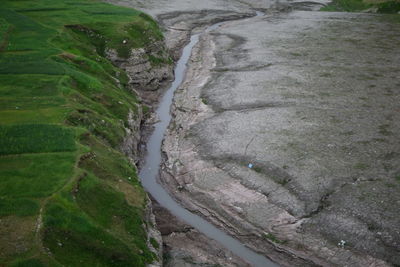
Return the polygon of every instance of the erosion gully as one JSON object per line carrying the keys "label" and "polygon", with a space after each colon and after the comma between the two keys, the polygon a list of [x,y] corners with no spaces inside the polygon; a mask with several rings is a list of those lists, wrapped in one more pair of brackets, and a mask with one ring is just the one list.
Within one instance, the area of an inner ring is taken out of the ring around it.
{"label": "erosion gully", "polygon": [[[279,266],[263,256],[254,252],[248,248],[238,240],[230,236],[201,217],[189,211],[176,202],[162,186],[157,181],[161,160],[161,145],[167,128],[171,120],[170,110],[172,103],[175,90],[180,86],[184,79],[187,67],[187,63],[191,55],[193,47],[197,44],[202,33],[191,35],[190,42],[184,47],[181,58],[178,61],[175,68],[175,79],[168,90],[164,94],[156,111],[156,114],[159,120],[154,126],[154,130],[149,139],[147,146],[147,154],[145,158],[145,163],[139,174],[142,184],[148,193],[150,193],[163,207],[167,208],[170,212],[208,237],[215,240],[235,254],[253,266],[260,267],[268,267]],[[212,31],[219,27],[222,23],[217,23],[207,28],[203,33]],[[255,16],[261,16],[265,14],[257,11]]]}

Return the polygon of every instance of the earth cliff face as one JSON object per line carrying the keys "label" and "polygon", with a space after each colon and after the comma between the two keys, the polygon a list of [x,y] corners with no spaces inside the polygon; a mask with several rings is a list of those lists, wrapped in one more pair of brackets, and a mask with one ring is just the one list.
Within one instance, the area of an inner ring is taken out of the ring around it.
{"label": "earth cliff face", "polygon": [[392,17],[380,15],[343,13],[326,13],[309,11],[271,12],[285,9],[283,4],[258,1],[202,1],[198,3],[187,1],[123,1],[129,5],[138,5],[161,20],[167,30],[169,46],[179,48],[192,31],[197,31],[202,25],[236,14],[245,16],[254,8],[273,8],[266,16],[225,23],[217,30],[205,35],[193,52],[186,80],[176,94],[173,112],[175,117],[164,142],[165,163],[162,180],[174,195],[190,209],[198,212],[283,265],[366,266],[400,265],[400,182],[399,104],[400,68],[399,24]]}

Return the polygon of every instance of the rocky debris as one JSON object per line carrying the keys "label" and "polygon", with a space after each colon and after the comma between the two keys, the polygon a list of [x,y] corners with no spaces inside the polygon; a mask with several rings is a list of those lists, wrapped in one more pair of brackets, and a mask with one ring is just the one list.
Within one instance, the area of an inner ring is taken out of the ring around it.
{"label": "rocky debris", "polygon": [[126,134],[122,144],[120,150],[125,153],[134,164],[135,164],[139,161],[140,153],[139,145],[141,141],[141,126],[143,118],[142,108],[138,108],[138,114],[136,115],[131,111],[129,112],[128,117],[128,127],[125,127]]}
{"label": "rocky debris", "polygon": [[231,267],[244,266],[242,267],[249,266],[239,258],[235,256],[216,242],[208,238],[174,216],[167,210],[160,205],[153,199],[153,211],[156,217],[157,227],[160,231],[163,237],[164,257],[164,266],[168,266],[173,267],[182,266],[215,266],[217,265]]}
{"label": "rocky debris", "polygon": [[146,222],[147,222],[145,226],[147,235],[147,245],[151,251],[155,253],[160,261],[154,262],[148,267],[154,267],[163,266],[163,263],[161,259],[163,259],[163,241],[161,233],[158,228],[155,216],[153,202],[148,198],[146,209]]}
{"label": "rocky debris", "polygon": [[155,91],[165,86],[173,77],[173,67],[172,62],[159,64],[151,62],[150,58],[153,57],[159,58],[167,62],[169,58],[169,54],[165,51],[165,45],[163,41],[157,41],[144,48],[131,49],[128,57],[126,58],[118,56],[118,52],[113,49],[108,49],[106,52],[107,57],[118,67],[126,71],[130,79],[129,82],[130,86],[137,91]]}

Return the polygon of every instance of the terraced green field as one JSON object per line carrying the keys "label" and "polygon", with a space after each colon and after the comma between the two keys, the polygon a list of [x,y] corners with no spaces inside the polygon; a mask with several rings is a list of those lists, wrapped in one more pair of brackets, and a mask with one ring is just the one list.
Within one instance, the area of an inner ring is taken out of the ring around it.
{"label": "terraced green field", "polygon": [[152,41],[161,39],[162,35],[155,22],[148,16],[138,11],[114,6],[89,0],[1,0],[0,5],[0,265],[13,266],[108,266],[143,266],[157,257],[149,249],[144,224],[145,193],[139,183],[135,169],[124,155],[118,151],[124,136],[129,111],[137,114],[140,105],[136,96],[126,89],[128,79],[125,73],[111,64],[105,57],[106,50],[113,47],[121,57],[128,57],[131,49],[144,46]]}

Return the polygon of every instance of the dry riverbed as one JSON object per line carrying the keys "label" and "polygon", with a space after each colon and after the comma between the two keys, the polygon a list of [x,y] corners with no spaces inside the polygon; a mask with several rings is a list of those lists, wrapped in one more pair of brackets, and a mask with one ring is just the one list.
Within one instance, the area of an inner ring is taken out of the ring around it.
{"label": "dry riverbed", "polygon": [[[400,25],[383,15],[305,11],[289,11],[284,4],[261,1],[172,1],[124,1],[123,4],[141,8],[156,17],[164,24],[169,47],[178,51],[192,31],[198,31],[204,25],[235,17],[243,19],[224,23],[219,29],[202,36],[198,45],[194,48],[185,82],[176,92],[173,110],[174,119],[169,128],[163,147],[165,159],[162,172],[162,182],[177,199],[190,210],[195,211],[257,250],[284,266],[388,266],[400,263],[400,98]],[[220,263],[211,256],[193,252],[210,242],[178,230],[176,235],[164,235],[167,246],[187,249],[185,253],[174,252],[175,260],[180,261],[190,254],[190,260],[181,265]],[[265,16],[244,19],[254,8],[272,9]],[[191,254],[185,244],[194,244]]]}

